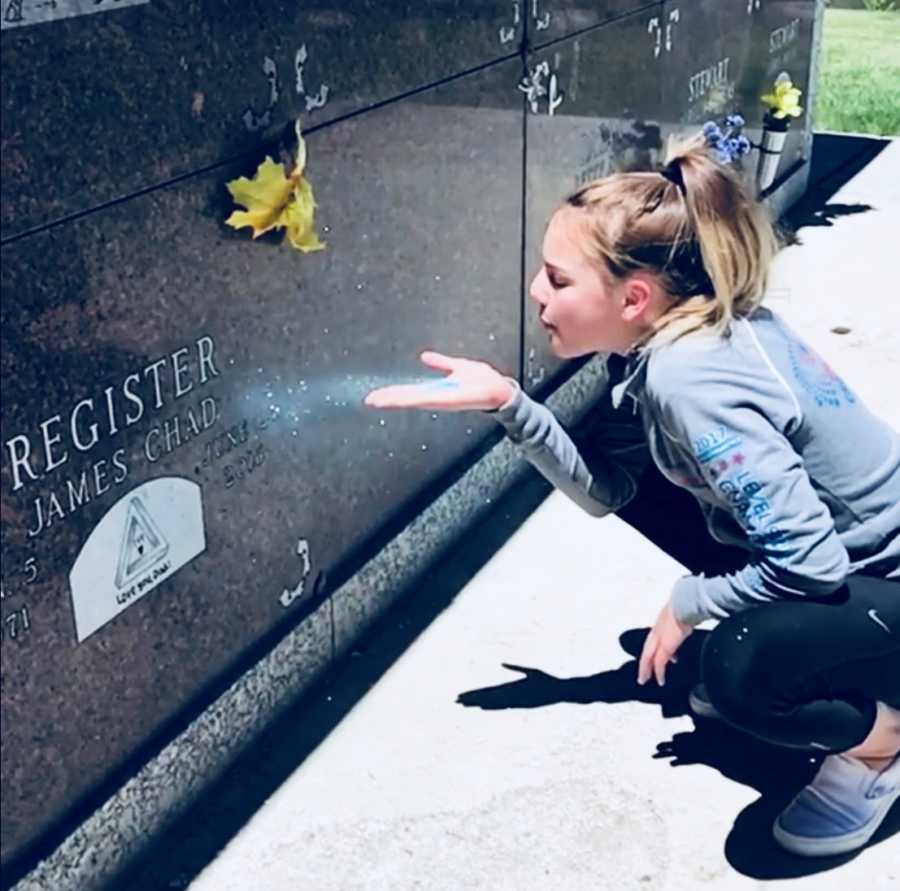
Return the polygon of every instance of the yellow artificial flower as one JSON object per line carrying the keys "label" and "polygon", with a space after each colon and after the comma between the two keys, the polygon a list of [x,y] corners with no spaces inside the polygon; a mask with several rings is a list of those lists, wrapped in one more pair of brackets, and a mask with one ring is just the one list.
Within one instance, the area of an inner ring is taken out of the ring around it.
{"label": "yellow artificial flower", "polygon": [[303,176],[306,162],[306,148],[298,119],[295,126],[298,142],[296,162],[290,176],[285,176],[284,167],[267,156],[258,168],[253,178],[241,177],[226,184],[236,204],[245,206],[246,211],[234,211],[225,222],[238,229],[249,225],[253,230],[253,239],[273,229],[286,228],[289,242],[294,248],[307,252],[320,250],[325,247],[316,234],[314,226],[315,202],[311,185]]}
{"label": "yellow artificial flower", "polygon": [[801,92],[798,88],[794,87],[790,79],[782,76],[776,80],[772,93],[761,96],[761,101],[769,106],[772,116],[777,119],[783,119],[789,116],[795,118],[800,116],[803,110],[799,103]]}

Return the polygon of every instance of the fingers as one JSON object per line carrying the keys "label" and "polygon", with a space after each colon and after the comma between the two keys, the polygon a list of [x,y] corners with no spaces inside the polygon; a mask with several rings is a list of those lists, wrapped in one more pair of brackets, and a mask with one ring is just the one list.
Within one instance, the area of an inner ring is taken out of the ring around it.
{"label": "fingers", "polygon": [[638,672],[638,684],[643,685],[654,676],[659,686],[664,686],[668,662],[677,662],[676,657],[663,646],[659,637],[655,632],[651,632],[646,639],[640,658]]}
{"label": "fingers", "polygon": [[657,636],[651,631],[644,644],[639,662],[638,679],[638,685],[644,685],[651,676],[651,667],[657,646]]}
{"label": "fingers", "polygon": [[454,371],[462,360],[433,351],[423,351],[420,356],[422,362],[432,368],[449,372]]}
{"label": "fingers", "polygon": [[658,647],[654,659],[654,673],[658,684],[661,688],[665,683],[666,669],[669,659],[670,654],[662,647]]}
{"label": "fingers", "polygon": [[407,408],[440,409],[452,408],[453,404],[440,396],[441,391],[452,391],[458,389],[458,385],[455,381],[439,380],[423,384],[399,385],[376,389],[367,394],[364,400],[365,405],[377,408]]}
{"label": "fingers", "polygon": [[371,391],[365,398],[364,403],[369,406],[379,408],[425,406],[421,404],[429,398],[418,385],[399,385],[381,388]]}

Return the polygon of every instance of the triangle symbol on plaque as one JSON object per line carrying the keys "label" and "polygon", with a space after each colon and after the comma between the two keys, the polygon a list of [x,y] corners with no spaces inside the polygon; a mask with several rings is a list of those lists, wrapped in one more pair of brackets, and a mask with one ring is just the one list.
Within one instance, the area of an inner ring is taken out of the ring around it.
{"label": "triangle symbol on plaque", "polygon": [[138,497],[134,497],[129,502],[115,580],[116,587],[121,589],[135,577],[163,558],[169,550],[168,543]]}
{"label": "triangle symbol on plaque", "polygon": [[23,4],[24,0],[10,0],[5,12],[4,19],[10,23],[20,23],[24,20],[23,13]]}

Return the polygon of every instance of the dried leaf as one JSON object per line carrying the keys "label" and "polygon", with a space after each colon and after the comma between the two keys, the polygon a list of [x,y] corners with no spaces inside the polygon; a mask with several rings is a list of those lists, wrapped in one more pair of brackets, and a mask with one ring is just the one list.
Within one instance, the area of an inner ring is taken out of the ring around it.
{"label": "dried leaf", "polygon": [[306,252],[321,250],[325,247],[315,231],[314,213],[316,206],[311,185],[303,176],[307,159],[306,147],[298,120],[296,124],[298,143],[295,166],[290,176],[285,176],[284,168],[267,156],[252,179],[241,177],[226,184],[236,204],[245,206],[246,211],[234,211],[225,222],[236,229],[251,226],[254,238],[273,229],[286,228],[289,242],[294,248]]}
{"label": "dried leaf", "polygon": [[316,206],[311,186],[305,179],[301,179],[295,189],[293,199],[289,204],[283,216],[284,221],[287,228],[288,239],[293,247],[305,252],[319,251],[326,246],[319,239],[314,229],[314,210]]}

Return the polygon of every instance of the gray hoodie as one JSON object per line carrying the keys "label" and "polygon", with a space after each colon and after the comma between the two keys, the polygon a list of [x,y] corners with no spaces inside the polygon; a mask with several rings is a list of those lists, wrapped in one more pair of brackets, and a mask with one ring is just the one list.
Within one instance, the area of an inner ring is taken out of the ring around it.
{"label": "gray hoodie", "polygon": [[736,320],[728,337],[697,331],[666,345],[648,349],[629,358],[623,380],[611,389],[613,411],[609,425],[595,425],[595,442],[581,452],[550,411],[518,390],[508,403],[492,413],[529,460],[553,484],[595,517],[620,509],[636,492],[643,446],[620,417],[630,409],[641,420],[638,432],[663,475],[696,496],[713,538],[748,550],[748,564],[735,573],[712,577],[694,574],[676,581],[671,599],[678,620],[693,625],[772,600],[830,594],[854,571],[900,580],[900,435],[874,415],[818,355],[769,310],[760,308],[748,319]]}

